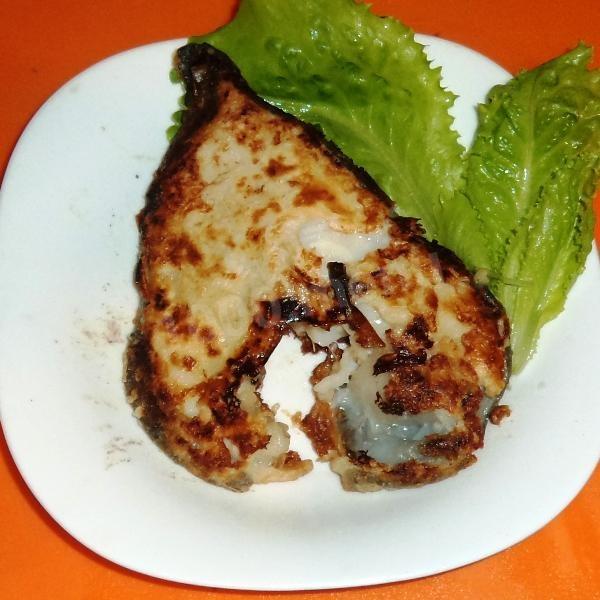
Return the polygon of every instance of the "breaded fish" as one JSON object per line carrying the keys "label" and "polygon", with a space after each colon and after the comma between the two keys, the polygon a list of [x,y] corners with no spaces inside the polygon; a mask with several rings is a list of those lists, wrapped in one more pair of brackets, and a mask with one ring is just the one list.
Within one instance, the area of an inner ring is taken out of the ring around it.
{"label": "breaded fish", "polygon": [[474,461],[473,451],[481,447],[488,413],[504,389],[508,374],[508,324],[503,309],[486,289],[478,286],[455,254],[425,239],[417,220],[395,216],[391,201],[365,172],[355,166],[317,130],[259,99],[225,55],[206,44],[185,46],[177,52],[179,69],[186,86],[186,106],[182,126],[167,152],[147,194],[147,204],[138,217],[141,238],[137,282],[142,300],[127,355],[127,389],[137,416],[164,450],[192,472],[212,483],[243,492],[255,483],[296,479],[309,471],[313,464],[289,449],[288,429],[259,397],[265,364],[284,334],[300,336],[306,350],[324,352],[324,359],[312,375],[316,403],[300,424],[322,459],[330,461],[346,489],[362,491],[427,483],[448,476]]}

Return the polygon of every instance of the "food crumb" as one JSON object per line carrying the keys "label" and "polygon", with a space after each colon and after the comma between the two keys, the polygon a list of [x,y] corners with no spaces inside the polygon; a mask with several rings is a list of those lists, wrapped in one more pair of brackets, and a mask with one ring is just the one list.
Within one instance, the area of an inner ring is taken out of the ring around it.
{"label": "food crumb", "polygon": [[496,425],[500,425],[503,420],[511,415],[511,408],[507,405],[499,405],[494,407],[490,413],[489,418],[490,422]]}

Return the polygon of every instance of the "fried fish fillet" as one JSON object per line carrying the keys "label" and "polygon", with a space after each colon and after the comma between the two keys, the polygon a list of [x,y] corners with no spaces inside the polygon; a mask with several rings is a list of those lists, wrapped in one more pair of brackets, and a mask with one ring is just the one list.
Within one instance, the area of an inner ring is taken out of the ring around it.
{"label": "fried fish fillet", "polygon": [[473,452],[482,446],[486,416],[503,391],[508,374],[508,324],[502,306],[483,288],[477,286],[463,264],[449,251],[425,239],[417,220],[395,216],[391,202],[366,173],[358,168],[316,130],[264,102],[250,89],[228,57],[208,45],[187,45],[177,52],[179,68],[187,89],[184,121],[157,171],[138,219],[141,237],[137,282],[142,300],[128,349],[126,385],[137,416],[164,450],[193,473],[210,482],[241,492],[256,483],[297,479],[313,466],[290,449],[287,429],[259,396],[266,361],[284,334],[300,336],[307,350],[324,352],[324,359],[312,375],[316,403],[300,424],[321,457],[340,475],[344,489],[362,491],[427,483],[452,474],[474,461]]}

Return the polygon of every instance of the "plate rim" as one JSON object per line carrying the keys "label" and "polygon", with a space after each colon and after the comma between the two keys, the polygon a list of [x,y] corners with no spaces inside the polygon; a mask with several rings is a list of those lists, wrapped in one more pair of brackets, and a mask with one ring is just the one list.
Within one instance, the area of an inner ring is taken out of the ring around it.
{"label": "plate rim", "polygon": [[[577,487],[577,491],[550,519],[544,518],[530,528],[528,533],[522,534],[512,543],[493,549],[473,560],[459,560],[444,569],[432,571],[426,568],[402,579],[392,576],[387,579],[370,580],[361,576],[353,583],[346,581],[339,584],[322,582],[303,586],[292,585],[287,587],[282,585],[262,586],[233,585],[218,581],[211,581],[205,577],[200,584],[196,578],[176,578],[128,564],[121,560],[117,560],[101,549],[94,547],[84,540],[46,506],[43,495],[36,492],[35,482],[30,480],[31,475],[18,457],[19,452],[15,450],[16,444],[4,420],[2,407],[7,401],[0,395],[0,423],[12,458],[21,476],[38,502],[57,524],[82,545],[105,559],[131,570],[158,579],[197,586],[236,590],[270,591],[315,590],[338,589],[342,587],[360,587],[409,580],[452,570],[484,559],[516,544],[534,534],[552,520],[569,505],[585,485],[594,472],[596,465],[592,467]],[[128,49],[98,61],[70,79],[48,98],[35,113],[29,121],[14,148],[6,167],[0,191],[0,219],[2,219],[4,204],[4,186],[10,174],[13,162],[19,159],[21,143],[28,131],[30,126],[61,93],[68,86],[75,82],[78,78],[100,66],[134,52],[148,48],[161,46],[170,47],[185,41],[182,37],[172,40],[164,40]],[[491,59],[466,46],[441,38],[419,34],[420,39],[428,39],[433,42],[440,41],[469,51],[496,65]],[[592,251],[598,259],[598,250],[594,242]]]}

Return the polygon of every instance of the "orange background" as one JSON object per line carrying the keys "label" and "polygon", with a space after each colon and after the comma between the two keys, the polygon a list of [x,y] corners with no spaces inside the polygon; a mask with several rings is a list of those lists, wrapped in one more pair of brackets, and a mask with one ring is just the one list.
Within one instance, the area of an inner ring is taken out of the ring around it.
{"label": "orange background", "polygon": [[[0,132],[0,168],[2,172],[21,131],[45,99],[72,76],[106,56],[142,44],[206,32],[226,22],[234,13],[236,1],[170,0],[107,0],[101,1],[61,0],[8,2],[0,1]],[[319,598],[335,600],[396,598],[413,600],[454,597],[485,599],[516,598],[520,600],[574,598],[600,598],[600,476],[599,469],[571,505],[557,518],[538,533],[510,549],[478,563],[448,573],[409,582],[353,590],[267,595],[271,597]],[[247,600],[261,598],[267,594],[223,591],[173,584],[138,575],[99,558],[62,531],[42,509],[23,483],[0,436],[0,599],[182,599]],[[512,72],[534,66],[562,52],[582,39],[600,49],[600,5],[597,0],[383,0],[373,2],[376,13],[396,15],[417,31],[438,35],[462,43],[482,52]]]}

